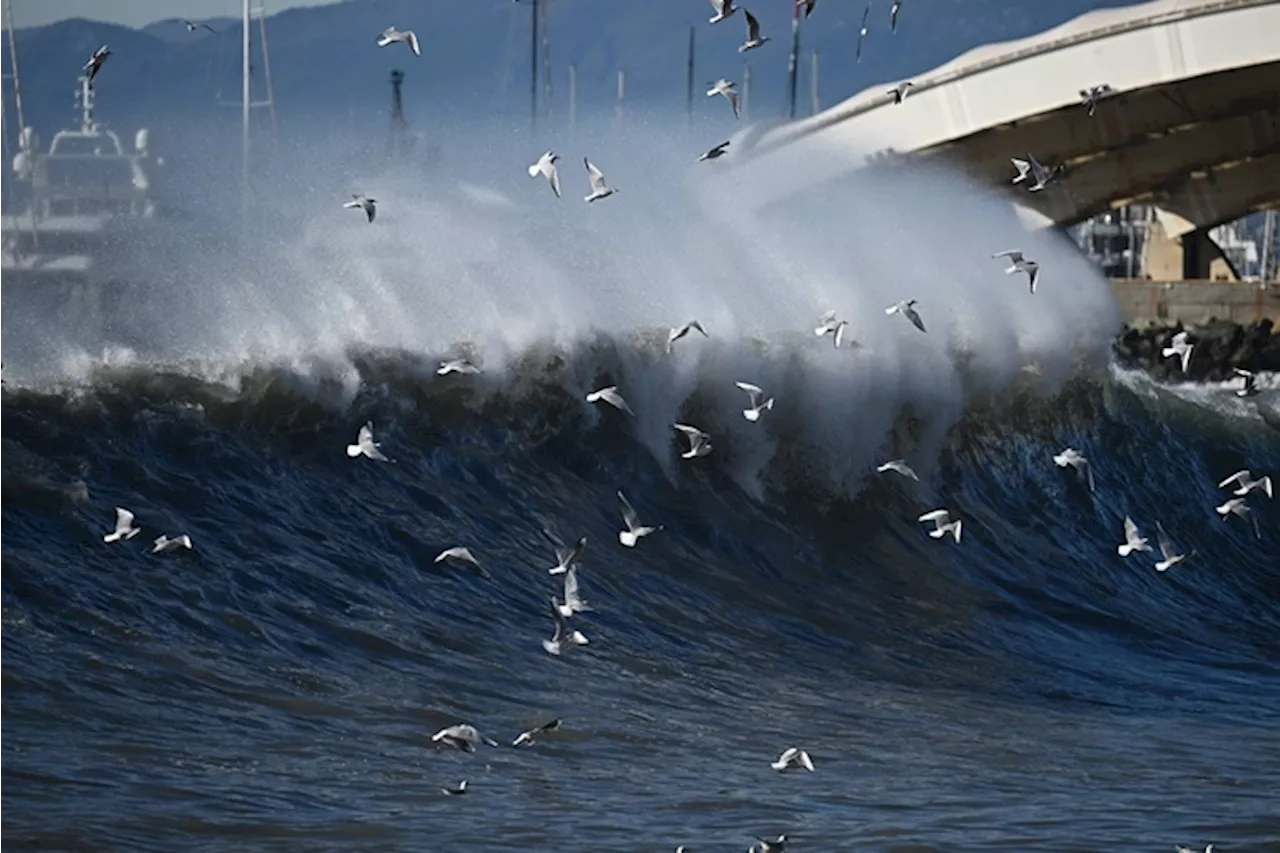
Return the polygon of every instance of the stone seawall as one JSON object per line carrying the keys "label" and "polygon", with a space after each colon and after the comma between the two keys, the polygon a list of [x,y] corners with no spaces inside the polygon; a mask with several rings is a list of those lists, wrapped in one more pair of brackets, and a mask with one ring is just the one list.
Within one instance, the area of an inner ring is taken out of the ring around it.
{"label": "stone seawall", "polygon": [[[1244,325],[1222,320],[1186,328],[1180,323],[1166,327],[1127,328],[1116,340],[1113,348],[1121,364],[1145,368],[1160,380],[1224,381],[1233,378],[1233,370],[1238,367],[1254,372],[1280,372],[1280,335],[1275,334],[1272,319],[1265,319]],[[1177,333],[1185,330],[1193,347],[1185,375],[1179,357],[1165,357],[1161,354]]]}

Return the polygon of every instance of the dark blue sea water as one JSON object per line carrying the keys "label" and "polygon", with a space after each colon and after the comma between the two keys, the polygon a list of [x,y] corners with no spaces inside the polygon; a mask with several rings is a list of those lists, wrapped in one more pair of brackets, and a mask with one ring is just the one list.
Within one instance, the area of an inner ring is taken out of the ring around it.
{"label": "dark blue sea water", "polygon": [[[1026,374],[996,398],[969,403],[944,432],[930,434],[923,411],[891,411],[887,436],[865,461],[906,456],[923,482],[858,469],[826,477],[839,460],[787,405],[788,384],[757,427],[774,444],[768,463],[755,465],[734,390],[697,386],[678,415],[713,432],[713,455],[687,463],[639,419],[586,406],[566,372],[596,387],[618,378],[626,344],[531,359],[499,375],[436,378],[432,362],[401,352],[356,353],[343,377],[246,366],[229,382],[181,368],[105,368],[73,387],[3,391],[3,822],[5,850],[576,850],[744,850],[756,835],[788,834],[792,850],[951,851],[1163,851],[1215,842],[1222,851],[1280,850],[1280,508],[1255,492],[1249,499],[1262,533],[1213,511],[1227,496],[1215,483],[1239,468],[1280,475],[1280,434],[1225,392],[1199,391],[1193,400],[1103,368],[1085,368],[1053,388]],[[555,659],[540,648],[553,629],[547,598],[561,594],[543,529],[588,542],[579,577],[594,611],[573,617],[591,644]],[[1154,541],[1157,519],[1193,557],[1161,575],[1149,555],[1117,556],[1126,514]],[[503,744],[466,755],[431,743],[436,729],[465,720]],[[632,550],[619,546],[618,488],[661,530]],[[962,543],[931,540],[915,517],[940,505],[965,522]],[[370,419],[394,465],[346,457],[344,447]],[[1069,444],[1095,462],[1096,494],[1050,459]],[[792,744],[812,753],[817,772],[779,775],[768,764]],[[118,505],[135,511],[143,535],[124,543],[103,544]],[[473,549],[489,578],[432,562],[453,544]],[[508,746],[519,731],[558,716],[565,725],[526,750]],[[188,532],[194,551],[152,556],[151,539]],[[465,797],[440,792],[466,778]]]}

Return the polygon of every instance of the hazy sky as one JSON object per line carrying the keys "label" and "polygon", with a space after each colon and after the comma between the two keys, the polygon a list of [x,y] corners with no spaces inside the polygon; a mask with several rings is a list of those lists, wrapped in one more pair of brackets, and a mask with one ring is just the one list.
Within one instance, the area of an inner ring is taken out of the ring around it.
{"label": "hazy sky", "polygon": [[[137,27],[157,20],[180,17],[194,20],[213,17],[240,17],[244,0],[13,0],[14,22],[18,28],[42,25],[69,18],[86,18]],[[268,15],[291,7],[323,5],[337,0],[263,0]],[[252,0],[255,6],[260,0]]]}

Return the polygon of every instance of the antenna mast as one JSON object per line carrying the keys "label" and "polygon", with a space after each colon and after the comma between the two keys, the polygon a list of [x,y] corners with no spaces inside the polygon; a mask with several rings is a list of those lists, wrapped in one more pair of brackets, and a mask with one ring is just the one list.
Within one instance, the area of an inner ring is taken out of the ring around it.
{"label": "antenna mast", "polygon": [[539,42],[540,0],[532,0],[531,45],[530,113],[531,129],[536,128],[537,120],[539,60]]}

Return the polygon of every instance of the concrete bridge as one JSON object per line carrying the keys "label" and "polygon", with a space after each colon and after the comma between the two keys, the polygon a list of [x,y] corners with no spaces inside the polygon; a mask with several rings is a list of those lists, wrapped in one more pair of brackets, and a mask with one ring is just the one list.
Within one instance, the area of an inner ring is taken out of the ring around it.
{"label": "concrete bridge", "polygon": [[[1070,225],[1111,208],[1133,203],[1148,203],[1176,216],[1163,219],[1181,223],[1169,237],[1189,235],[1202,242],[1208,228],[1280,202],[1280,0],[1156,0],[1136,6],[1093,12],[1028,39],[980,47],[918,78],[906,101],[895,105],[887,90],[897,81],[887,81],[811,118],[770,129],[743,145],[749,156],[742,168],[754,174],[753,163],[780,167],[759,170],[766,204],[784,199],[872,164],[908,163],[921,158],[947,158],[983,182],[1015,191],[1020,204],[1042,213],[1045,225]],[[1030,153],[1047,166],[1066,165],[1065,179],[1036,194],[1008,184],[1016,173],[1009,160]],[[1108,83],[1115,93],[1099,103],[1093,118],[1081,104],[1080,89]],[[780,165],[799,158],[807,164],[801,175]]]}

